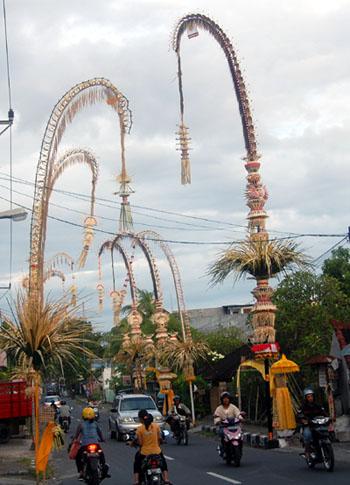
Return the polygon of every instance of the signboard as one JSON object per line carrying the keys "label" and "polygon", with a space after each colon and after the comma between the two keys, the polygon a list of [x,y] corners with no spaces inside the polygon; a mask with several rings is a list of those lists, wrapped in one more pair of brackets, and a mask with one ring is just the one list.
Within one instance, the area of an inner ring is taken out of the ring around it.
{"label": "signboard", "polygon": [[326,370],[326,366],[320,366],[319,369],[319,387],[326,388],[327,386],[327,379]]}

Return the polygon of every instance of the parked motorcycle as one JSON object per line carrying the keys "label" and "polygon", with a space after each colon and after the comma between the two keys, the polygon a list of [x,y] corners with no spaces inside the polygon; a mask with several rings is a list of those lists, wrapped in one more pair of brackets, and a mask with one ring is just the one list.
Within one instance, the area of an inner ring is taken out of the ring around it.
{"label": "parked motorcycle", "polygon": [[[309,424],[312,434],[312,439],[309,457],[307,457],[304,452],[301,454],[306,461],[308,468],[314,468],[316,464],[323,464],[325,468],[328,472],[332,472],[334,469],[335,462],[333,449],[331,444],[329,427],[331,424],[331,420],[329,417],[319,416],[309,420]],[[304,447],[304,442],[301,434],[301,442]]]}
{"label": "parked motorcycle", "polygon": [[218,444],[217,450],[220,456],[226,461],[227,465],[229,465],[233,462],[236,467],[240,466],[243,450],[243,435],[241,421],[242,420],[235,418],[222,421],[219,428],[219,434],[221,437],[221,442],[219,446]]}
{"label": "parked motorcycle", "polygon": [[172,418],[178,422],[175,426],[175,430],[173,435],[175,440],[176,440],[177,445],[179,445],[183,442],[184,445],[188,445],[188,419],[186,416],[182,415],[177,415]]}
{"label": "parked motorcycle", "polygon": [[83,464],[83,478],[87,485],[99,485],[106,476],[109,468],[107,464],[102,465],[101,461],[100,456],[103,451],[98,443],[93,443],[95,444],[90,444],[85,447],[82,458]]}

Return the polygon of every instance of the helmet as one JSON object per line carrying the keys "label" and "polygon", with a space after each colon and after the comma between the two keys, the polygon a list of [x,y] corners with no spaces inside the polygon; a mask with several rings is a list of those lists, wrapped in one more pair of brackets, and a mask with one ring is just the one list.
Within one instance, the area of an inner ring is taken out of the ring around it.
{"label": "helmet", "polygon": [[220,399],[221,403],[223,403],[223,399],[226,397],[229,398],[230,402],[232,398],[232,397],[230,393],[226,391],[225,390],[222,394],[221,392]]}
{"label": "helmet", "polygon": [[305,398],[306,396],[312,394],[310,395],[314,395],[314,392],[312,388],[305,388],[303,391],[303,397]]}
{"label": "helmet", "polygon": [[181,397],[179,395],[175,395],[173,398],[174,403],[176,400],[181,401]]}
{"label": "helmet", "polygon": [[82,412],[82,418],[86,420],[93,420],[95,418],[95,414],[94,410],[90,407],[85,407]]}
{"label": "helmet", "polygon": [[144,420],[148,415],[148,414],[147,410],[143,409],[139,411],[138,416],[140,420]]}

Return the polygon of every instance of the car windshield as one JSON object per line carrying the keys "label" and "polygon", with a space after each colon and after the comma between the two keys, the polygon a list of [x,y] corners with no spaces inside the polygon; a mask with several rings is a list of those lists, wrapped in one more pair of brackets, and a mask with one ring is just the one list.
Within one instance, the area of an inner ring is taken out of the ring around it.
{"label": "car windshield", "polygon": [[144,409],[151,410],[155,410],[157,409],[153,400],[149,397],[137,397],[133,398],[124,399],[121,401],[120,410],[123,411],[131,411]]}
{"label": "car windshield", "polygon": [[45,398],[45,402],[49,402],[51,403],[52,401],[56,402],[60,400],[61,399],[57,396],[50,396]]}

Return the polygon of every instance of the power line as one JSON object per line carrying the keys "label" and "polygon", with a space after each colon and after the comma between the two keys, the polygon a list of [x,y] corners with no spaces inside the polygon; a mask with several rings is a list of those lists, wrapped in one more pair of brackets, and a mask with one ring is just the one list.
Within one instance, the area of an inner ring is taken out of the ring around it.
{"label": "power line", "polygon": [[[146,237],[145,239],[150,241],[159,242],[163,242],[175,244],[190,245],[223,245],[228,246],[234,244],[238,244],[243,242],[243,240],[229,241],[201,241],[179,240],[159,238]],[[279,238],[271,239],[269,241],[277,241],[286,240],[294,238],[311,237],[335,237],[344,236],[343,234],[339,235],[331,234],[301,234],[294,237],[288,236]],[[54,216],[48,214],[48,218],[54,220],[76,227],[83,228],[85,227],[81,224]],[[108,231],[101,229],[95,228],[94,231],[97,232],[114,236],[118,235],[114,232]],[[18,203],[13,203],[15,205],[31,212],[32,212],[32,209],[23,205]],[[131,233],[130,234],[126,233],[123,236],[132,238],[136,235]],[[0,195],[0,199],[9,202],[9,200],[1,196]]]}
{"label": "power line", "polygon": [[323,258],[346,240],[347,240],[347,234],[346,236],[332,246],[316,258],[313,261],[314,266],[319,267],[322,262]]}
{"label": "power line", "polygon": [[[186,218],[203,220],[208,222],[230,226],[243,228],[245,231],[234,231],[236,232],[247,233],[247,226],[232,223],[213,219],[204,218],[197,216],[192,216],[185,214],[142,206],[132,204],[132,208],[136,207],[145,210],[180,216]],[[288,236],[281,238],[275,238],[275,240],[282,239],[288,239],[302,237],[341,237],[345,234],[334,234],[312,233],[301,233],[273,230],[269,230],[269,233],[287,234]],[[55,192],[75,198],[79,200],[86,201],[90,200],[90,195],[59,189],[53,187],[45,186]],[[105,207],[115,209],[116,207],[120,207],[121,204],[116,201],[108,199],[95,197],[96,204]],[[194,224],[173,220],[174,223],[187,225],[193,227],[197,227],[214,230],[226,230],[223,228],[211,228],[207,226]],[[27,185],[34,186],[35,184],[27,180],[16,177],[13,178],[15,182]],[[135,211],[132,212],[140,215],[169,222],[169,219],[153,216]],[[112,205],[105,204],[97,201],[109,202]],[[8,180],[8,178],[0,177],[0,180]],[[0,171],[0,174],[6,175],[8,177],[5,173]],[[102,218],[109,219],[103,216]]]}

